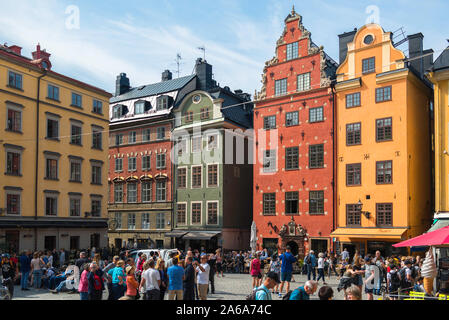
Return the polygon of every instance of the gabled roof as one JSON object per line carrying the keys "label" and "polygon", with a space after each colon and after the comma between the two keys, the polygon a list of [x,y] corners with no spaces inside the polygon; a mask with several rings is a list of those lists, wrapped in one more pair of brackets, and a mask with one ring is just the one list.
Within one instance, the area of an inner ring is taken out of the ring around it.
{"label": "gabled roof", "polygon": [[237,124],[247,128],[253,128],[251,112],[250,114],[242,108],[246,105],[245,104],[249,105],[253,103],[249,101],[244,101],[243,99],[236,97],[233,93],[221,88],[217,89],[219,90],[214,90],[208,93],[215,99],[223,99],[222,107],[221,111],[225,119],[229,120]]}
{"label": "gabled roof", "polygon": [[197,76],[195,75],[190,75],[175,79],[147,85],[134,88],[127,92],[121,95],[113,97],[110,100],[111,103],[127,100],[157,95],[169,92],[176,91],[181,89],[193,79]]}
{"label": "gabled roof", "polygon": [[435,71],[442,69],[449,68],[449,47],[447,47],[436,60],[433,65],[432,70]]}

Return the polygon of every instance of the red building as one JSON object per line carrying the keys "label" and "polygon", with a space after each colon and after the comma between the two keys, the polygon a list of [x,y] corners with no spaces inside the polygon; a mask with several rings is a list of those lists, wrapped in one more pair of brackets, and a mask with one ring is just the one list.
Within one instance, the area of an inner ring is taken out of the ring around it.
{"label": "red building", "polygon": [[303,254],[310,248],[319,252],[332,249],[332,240],[329,235],[333,231],[334,215],[334,197],[333,182],[334,172],[333,125],[333,96],[330,82],[335,76],[337,65],[323,50],[312,42],[310,32],[304,28],[301,16],[293,9],[285,20],[285,28],[276,45],[276,57],[266,62],[262,78],[263,88],[255,97],[254,119],[256,160],[254,167],[254,206],[253,216],[257,226],[258,248],[266,247],[270,251],[278,247],[291,246],[293,253]]}

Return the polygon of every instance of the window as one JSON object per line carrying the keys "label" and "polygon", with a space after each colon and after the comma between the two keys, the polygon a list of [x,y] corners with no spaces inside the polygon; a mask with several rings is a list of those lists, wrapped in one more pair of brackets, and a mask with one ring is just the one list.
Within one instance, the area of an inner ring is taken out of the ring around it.
{"label": "window", "polygon": [[267,150],[264,152],[263,167],[263,172],[276,172],[276,150]]}
{"label": "window", "polygon": [[161,201],[166,201],[166,182],[164,181],[157,181],[156,184],[156,199],[158,202]]}
{"label": "window", "polygon": [[81,108],[82,106],[82,99],[81,95],[77,94],[72,92],[72,106],[78,107]]}
{"label": "window", "polygon": [[378,88],[376,90],[376,103],[381,102],[393,100],[392,99],[391,91],[392,87],[390,86],[386,87]]}
{"label": "window", "polygon": [[136,115],[143,114],[145,111],[145,101],[139,101],[137,102],[136,102],[134,106],[135,106],[134,114]]}
{"label": "window", "polygon": [[151,129],[144,129],[142,133],[142,141],[147,142],[151,140]]}
{"label": "window", "polygon": [[208,202],[207,205],[207,224],[215,225],[218,224],[218,202]]}
{"label": "window", "polygon": [[142,182],[141,185],[141,201],[144,202],[151,202],[152,200],[152,183],[150,182]]}
{"label": "window", "polygon": [[185,225],[186,223],[186,204],[184,203],[178,203],[177,206],[177,220],[176,220],[178,225]]}
{"label": "window", "polygon": [[297,90],[299,91],[303,91],[310,90],[310,73],[304,73],[306,74],[301,74],[297,76]]}
{"label": "window", "polygon": [[142,213],[141,220],[141,228],[144,229],[150,229],[150,214],[148,213]]}
{"label": "window", "polygon": [[349,186],[354,186],[361,185],[361,166],[360,162],[355,164],[347,164],[346,167],[346,185]]}
{"label": "window", "polygon": [[92,110],[94,113],[101,114],[103,113],[102,104],[102,102],[98,100],[95,100],[94,98],[93,103],[93,110]]}
{"label": "window", "polygon": [[57,159],[53,159],[47,158],[46,161],[46,179],[54,180],[58,180],[58,161]]}
{"label": "window", "polygon": [[6,208],[6,213],[9,215],[20,215],[20,201],[21,195],[18,193],[7,193],[6,196],[7,203]]}
{"label": "window", "polygon": [[91,199],[91,216],[94,217],[101,217],[101,200],[99,199]]}
{"label": "window", "polygon": [[276,211],[275,213],[276,208],[275,193],[264,193],[263,196],[263,214],[266,215],[276,215]]}
{"label": "window", "polygon": [[286,161],[285,168],[287,170],[294,170],[299,169],[299,147],[292,147],[290,148],[286,148],[285,160]]}
{"label": "window", "polygon": [[129,132],[129,134],[128,143],[133,144],[131,143],[136,143],[136,141],[137,133],[134,131],[133,131]]}
{"label": "window", "polygon": [[372,58],[363,59],[362,62],[362,72],[363,74],[368,73],[375,72],[375,57],[370,57]]}
{"label": "window", "polygon": [[57,214],[57,197],[53,196],[46,196],[45,201],[45,214],[48,216],[56,216]]}
{"label": "window", "polygon": [[156,109],[159,110],[168,109],[169,101],[169,97],[167,96],[162,96],[157,98],[157,102]]}
{"label": "window", "polygon": [[7,151],[7,153],[6,174],[11,175],[21,175],[21,153],[12,151]]}
{"label": "window", "polygon": [[162,140],[165,139],[165,127],[158,127],[157,130],[157,138],[158,140]]}
{"label": "window", "polygon": [[81,161],[75,160],[70,160],[70,181],[73,182],[81,182]]}
{"label": "window", "polygon": [[185,152],[187,152],[187,139],[181,138],[180,139],[179,137],[178,142],[176,145],[178,153],[178,156],[183,156],[181,155]]}
{"label": "window", "polygon": [[217,148],[218,146],[218,135],[209,135],[207,138],[208,143],[207,141],[208,150],[212,150]]}
{"label": "window", "polygon": [[102,148],[102,133],[100,129],[97,129],[93,128],[92,133],[92,148],[101,150]]}
{"label": "window", "polygon": [[136,171],[136,157],[132,157],[128,158],[128,170],[129,172]]}
{"label": "window", "polygon": [[310,191],[309,194],[309,214],[324,214],[324,191]]}
{"label": "window", "polygon": [[128,183],[127,186],[127,202],[130,203],[136,203],[137,201],[137,183],[133,182],[134,183]]}
{"label": "window", "polygon": [[7,106],[7,128],[5,128],[9,131],[17,132],[21,132],[22,130],[22,112],[19,110],[10,106]]}
{"label": "window", "polygon": [[201,210],[202,204],[200,203],[192,203],[192,209],[191,211],[192,215],[191,220],[192,218],[192,224],[201,224]]}
{"label": "window", "polygon": [[158,169],[162,169],[166,168],[166,154],[164,153],[160,154],[157,154],[156,157],[156,168]]}
{"label": "window", "polygon": [[290,112],[286,113],[286,125],[287,127],[292,126],[298,125],[299,123],[299,115],[298,111],[294,111],[296,112]]}
{"label": "window", "polygon": [[150,170],[151,166],[151,156],[147,155],[148,156],[143,156],[142,159],[142,170]]}
{"label": "window", "polygon": [[264,117],[264,128],[265,130],[274,129],[276,128],[276,116],[274,115],[272,116],[268,116]]}
{"label": "window", "polygon": [[201,152],[202,148],[202,137],[200,136],[198,137],[192,137],[192,152]]}
{"label": "window", "polygon": [[218,186],[218,165],[216,164],[212,164],[214,165],[208,165],[208,187],[211,187]]}
{"label": "window", "polygon": [[47,98],[54,100],[60,101],[59,100],[59,88],[55,86],[48,84],[47,93]]}
{"label": "window", "polygon": [[187,170],[186,168],[178,168],[178,180],[177,178],[178,184],[178,188],[186,188],[186,184],[187,176],[186,178]]}
{"label": "window", "polygon": [[115,144],[116,146],[124,144],[123,143],[123,134],[119,133],[120,134],[116,134],[115,137]]}
{"label": "window", "polygon": [[156,218],[156,229],[165,229],[165,213],[157,213]]}
{"label": "window", "polygon": [[193,113],[194,112],[190,111],[186,113],[186,122],[193,122]]}
{"label": "window", "polygon": [[71,127],[71,141],[70,143],[72,144],[81,146],[82,144],[82,127],[79,125],[73,124],[72,122]]}
{"label": "window", "polygon": [[81,200],[78,198],[70,198],[70,202],[69,206],[70,210],[69,215],[72,217],[77,217],[81,216]]}
{"label": "window", "polygon": [[204,120],[209,119],[209,108],[201,108],[200,111],[200,116],[201,120]]}
{"label": "window", "polygon": [[128,108],[126,106],[122,105],[117,105],[113,107],[113,118],[120,118],[128,113]]}
{"label": "window", "polygon": [[287,55],[287,60],[291,60],[297,58],[298,58],[298,42],[294,42],[294,43],[287,44],[287,49],[286,51]]}
{"label": "window", "polygon": [[346,95],[346,108],[357,107],[361,105],[361,95],[358,91],[358,93],[355,93]]}
{"label": "window", "polygon": [[376,225],[379,227],[388,227],[392,226],[392,210],[393,204],[391,203],[377,203],[376,206]]}
{"label": "window", "polygon": [[192,188],[201,188],[202,184],[202,166],[192,166]]}
{"label": "window", "polygon": [[116,222],[116,229],[122,229],[122,213],[120,212],[116,212],[114,216],[114,218]]}
{"label": "window", "polygon": [[299,206],[299,193],[297,192],[286,192],[285,195],[285,214],[298,214]]}
{"label": "window", "polygon": [[101,185],[102,176],[101,172],[102,168],[101,165],[97,164],[92,164],[92,173],[91,182],[92,184]]}
{"label": "window", "polygon": [[11,71],[9,71],[8,76],[8,86],[11,87],[19,89],[22,89],[22,75]]}
{"label": "window", "polygon": [[361,224],[361,213],[357,208],[357,204],[347,204],[346,207],[346,212],[347,226],[360,226]]}
{"label": "window", "polygon": [[376,183],[379,184],[392,184],[392,161],[379,161],[381,162],[376,162]]}
{"label": "window", "polygon": [[123,201],[123,184],[114,184],[114,202],[117,203],[122,203]]}
{"label": "window", "polygon": [[323,143],[318,145],[310,145],[309,148],[309,168],[320,168],[324,167],[324,147]]}
{"label": "window", "polygon": [[360,122],[358,123],[347,124],[346,127],[346,143],[348,146],[353,145],[357,145],[361,144],[361,123]]}
{"label": "window", "polygon": [[47,118],[47,138],[50,139],[59,139],[59,120],[53,119],[51,118]]}
{"label": "window", "polygon": [[122,172],[123,170],[123,159],[121,158],[116,158],[115,161],[115,172]]}
{"label": "window", "polygon": [[134,213],[128,213],[128,230],[135,230],[136,226],[136,214]]}
{"label": "window", "polygon": [[377,119],[376,122],[376,141],[380,142],[381,141],[388,141],[392,140],[392,118],[385,118],[383,119]]}
{"label": "window", "polygon": [[310,108],[309,111],[309,122],[312,123],[316,122],[320,122],[324,120],[323,115],[323,107],[318,107],[314,108]]}
{"label": "window", "polygon": [[278,95],[286,94],[287,92],[287,78],[283,78],[285,79],[276,80],[275,83],[275,96],[280,96]]}

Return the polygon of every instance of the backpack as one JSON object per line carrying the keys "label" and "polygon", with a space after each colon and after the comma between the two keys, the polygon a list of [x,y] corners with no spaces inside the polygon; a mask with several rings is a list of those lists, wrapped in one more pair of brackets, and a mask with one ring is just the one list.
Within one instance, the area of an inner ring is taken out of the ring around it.
{"label": "backpack", "polygon": [[102,284],[101,279],[98,275],[94,274],[94,277],[93,286],[96,291],[101,291],[102,289]]}
{"label": "backpack", "polygon": [[310,264],[311,262],[311,260],[310,255],[307,255],[304,261],[306,265],[307,264]]}
{"label": "backpack", "polygon": [[256,300],[256,293],[261,290],[265,290],[263,289],[259,288],[257,289],[252,291],[252,293],[246,296],[246,300]]}
{"label": "backpack", "polygon": [[292,293],[292,290],[288,291],[282,298],[282,300],[290,300],[290,297]]}
{"label": "backpack", "polygon": [[398,275],[398,272],[393,272],[395,273],[390,273],[391,277],[391,285],[395,286],[399,286],[401,282]]}
{"label": "backpack", "polygon": [[406,268],[405,267],[401,269],[400,272],[401,279],[400,283],[403,288],[407,288],[411,286],[411,283],[407,281],[406,274],[406,270],[405,270]]}

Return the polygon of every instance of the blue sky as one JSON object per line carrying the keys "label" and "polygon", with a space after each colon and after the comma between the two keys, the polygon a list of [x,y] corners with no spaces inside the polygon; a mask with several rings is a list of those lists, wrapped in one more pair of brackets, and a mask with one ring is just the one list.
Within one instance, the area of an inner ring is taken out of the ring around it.
{"label": "blue sky", "polygon": [[[233,89],[240,88],[252,94],[261,87],[260,79],[265,61],[273,58],[276,41],[283,30],[283,22],[294,4],[297,12],[303,16],[303,23],[312,34],[313,41],[318,45],[322,45],[330,56],[338,60],[338,34],[363,26],[371,15],[377,11],[365,12],[369,6],[377,6],[379,22],[386,31],[394,31],[403,26],[406,34],[423,32],[425,48],[431,48],[437,51],[446,48],[449,35],[449,23],[447,16],[449,1],[441,0],[420,1],[416,0],[369,0],[315,0],[311,1],[271,0],[135,0],[121,1],[113,0],[103,1],[73,0],[32,0],[12,1],[0,0],[2,9],[0,17],[0,43],[15,44],[23,47],[22,53],[30,57],[38,41],[52,56],[53,70],[113,92],[116,75],[123,71],[129,76],[132,87],[160,81],[161,72],[166,69],[176,70],[175,58],[177,53],[182,55],[181,76],[192,73],[195,59],[203,54],[196,48],[204,45],[206,49],[206,58],[213,66],[214,78],[223,86],[227,85]],[[71,4],[79,8],[79,29],[68,29],[65,23],[72,17],[65,11]],[[400,49],[406,49],[408,45],[402,45]]]}

